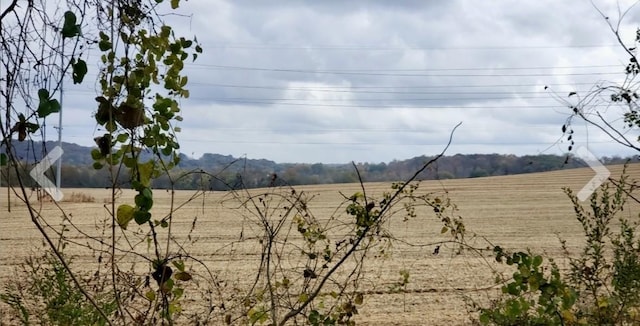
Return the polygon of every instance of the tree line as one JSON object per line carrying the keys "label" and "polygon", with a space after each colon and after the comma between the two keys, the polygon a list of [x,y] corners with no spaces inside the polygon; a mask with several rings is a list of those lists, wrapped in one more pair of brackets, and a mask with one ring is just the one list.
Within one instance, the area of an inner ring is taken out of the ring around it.
{"label": "tree line", "polygon": [[[359,182],[352,164],[294,163],[278,163],[264,159],[237,158],[232,156],[208,153],[197,159],[191,158],[182,154],[176,169],[169,174],[154,180],[154,188],[171,188],[171,179],[176,181],[176,189],[193,189],[226,190],[244,188],[256,188],[287,184],[292,185],[308,185]],[[546,154],[521,156],[498,154],[458,154],[450,156],[443,156],[431,167],[420,173],[419,178],[423,180],[483,177],[539,172],[576,168],[586,166],[582,161],[571,156],[550,155]],[[62,186],[72,188],[94,188],[107,187],[111,182],[111,173],[105,168],[97,170],[91,166],[91,148],[69,143],[63,143]],[[406,179],[433,156],[419,156],[405,160],[395,160],[388,163],[355,163],[366,182],[382,182],[402,180]],[[25,165],[24,169],[30,169],[33,163],[41,159],[43,154],[29,149],[42,147],[25,142],[23,148],[18,150]],[[1,186],[16,185],[15,171],[5,167],[2,171]],[[639,156],[625,157],[614,156],[601,158],[604,164],[620,164],[630,161],[639,161]],[[118,182],[125,187],[130,178],[125,174],[119,173]],[[48,143],[46,148],[53,148],[54,143]],[[48,175],[54,177],[53,170]],[[30,180],[32,187],[37,185]]]}

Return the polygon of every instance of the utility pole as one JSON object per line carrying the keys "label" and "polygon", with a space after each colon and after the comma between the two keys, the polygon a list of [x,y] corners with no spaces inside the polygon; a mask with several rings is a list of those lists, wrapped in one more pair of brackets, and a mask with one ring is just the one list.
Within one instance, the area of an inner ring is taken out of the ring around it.
{"label": "utility pole", "polygon": [[[62,113],[64,109],[63,102],[64,77],[64,76],[60,80],[60,96],[59,100],[61,108],[59,114],[59,122],[57,127],[58,133],[58,145],[62,150]],[[61,190],[61,170],[62,158],[61,156],[57,163],[56,180],[56,187]],[[64,37],[62,40],[61,63],[60,62],[62,68],[64,65]]]}

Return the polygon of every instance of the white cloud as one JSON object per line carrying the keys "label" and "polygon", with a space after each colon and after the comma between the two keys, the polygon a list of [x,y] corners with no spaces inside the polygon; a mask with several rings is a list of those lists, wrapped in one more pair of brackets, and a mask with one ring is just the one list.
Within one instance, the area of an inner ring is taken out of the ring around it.
{"label": "white cloud", "polygon": [[[628,57],[620,48],[612,45],[616,40],[603,19],[588,1],[354,1],[307,1],[283,2],[226,1],[186,1],[184,11],[193,14],[192,18],[175,17],[174,26],[187,36],[195,34],[205,50],[196,63],[187,68],[192,98],[183,101],[182,148],[184,153],[197,156],[207,152],[271,159],[280,162],[347,162],[352,160],[378,162],[438,153],[444,146],[454,125],[462,120],[463,125],[455,135],[451,153],[513,153],[517,154],[558,153],[567,147],[554,145],[569,111],[552,94],[564,99],[569,91],[585,92],[599,80],[619,80]],[[92,93],[74,93],[68,104],[78,111],[64,117],[73,141],[87,144],[96,132],[90,114],[95,106]],[[590,128],[576,131],[578,140],[587,142],[586,133],[597,156],[624,152]],[[635,8],[621,27],[626,40],[633,41],[640,8]],[[615,22],[617,18],[615,2],[598,0],[596,4]],[[84,131],[75,127],[86,124]]]}

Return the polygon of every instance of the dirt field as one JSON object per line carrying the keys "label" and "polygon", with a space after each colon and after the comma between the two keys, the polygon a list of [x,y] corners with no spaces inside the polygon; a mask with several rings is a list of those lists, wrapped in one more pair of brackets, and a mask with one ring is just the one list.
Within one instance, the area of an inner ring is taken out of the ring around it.
{"label": "dirt field", "polygon": [[[495,291],[491,289],[494,277],[487,262],[476,254],[466,252],[456,255],[448,245],[442,245],[438,255],[433,255],[437,242],[447,239],[440,234],[441,225],[429,211],[418,211],[418,216],[405,222],[400,215],[388,225],[394,236],[408,243],[394,243],[390,257],[372,260],[367,266],[362,287],[366,292],[363,305],[356,320],[360,325],[457,325],[469,323],[464,298],[482,300]],[[583,240],[580,226],[575,219],[571,204],[561,188],[567,186],[578,192],[594,175],[590,168],[514,176],[422,182],[420,192],[448,192],[448,196],[457,204],[464,219],[469,243],[486,246],[484,238],[507,249],[530,249],[536,252],[545,252],[562,264],[559,238],[566,240],[569,247],[576,253]],[[173,232],[177,242],[183,244],[190,254],[201,259],[221,279],[236,279],[236,286],[246,286],[259,260],[259,245],[257,241],[246,240],[234,246],[228,245],[251,233],[252,224],[234,207],[238,205],[224,192],[215,192],[196,199],[179,209],[174,217]],[[9,282],[14,269],[30,254],[42,248],[40,237],[31,223],[22,204],[11,194],[11,212],[7,211],[7,188],[0,190],[0,287]],[[67,199],[58,205],[69,214],[73,222],[90,235],[102,233],[101,221],[109,217],[105,204],[110,196],[106,189],[62,189]],[[318,217],[331,215],[342,198],[339,192],[349,195],[359,191],[359,186],[353,184],[295,187],[316,197],[309,203],[309,209]],[[41,203],[41,214],[52,226],[61,223],[61,212],[52,202]],[[156,189],[153,212],[158,215],[169,210],[168,192]],[[75,263],[90,266],[95,257],[71,245],[66,252],[76,256]],[[399,270],[408,270],[411,276],[404,292],[395,293],[390,290],[392,284],[400,279]],[[367,184],[367,194],[379,194],[389,189],[390,183]],[[94,202],[70,202],[71,194],[83,194],[94,198]],[[640,178],[640,164],[633,164],[628,171],[631,176]],[[177,203],[185,202],[193,192],[184,191],[178,193]],[[630,217],[637,216],[640,209],[637,205],[623,212]],[[86,240],[70,230],[70,238],[80,243]],[[611,167],[613,178],[621,172],[621,166]],[[120,198],[132,200],[132,193],[125,192]],[[195,218],[196,224],[195,230],[189,234]],[[491,253],[484,255],[491,261]]]}

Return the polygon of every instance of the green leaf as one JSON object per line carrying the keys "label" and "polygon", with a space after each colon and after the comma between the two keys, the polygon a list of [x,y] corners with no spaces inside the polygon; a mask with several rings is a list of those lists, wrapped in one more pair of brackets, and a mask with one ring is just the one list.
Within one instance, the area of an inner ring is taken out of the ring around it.
{"label": "green leaf", "polygon": [[44,101],[49,99],[50,94],[48,90],[43,88],[38,90],[38,95],[40,102]]}
{"label": "green leaf", "polygon": [[192,279],[192,277],[189,273],[181,271],[174,274],[174,278],[181,281],[188,281]]}
{"label": "green leaf", "polygon": [[145,211],[136,210],[134,213],[134,218],[137,224],[140,225],[146,223],[151,219],[151,215],[149,212]]}
{"label": "green leaf", "polygon": [[151,209],[153,205],[153,199],[146,197],[141,194],[139,194],[135,196],[135,202],[138,207],[143,211],[147,211]]}
{"label": "green leaf", "polygon": [[168,146],[163,148],[162,147],[161,153],[166,156],[168,156],[172,154],[173,150],[173,148]]}
{"label": "green leaf", "polygon": [[125,204],[123,204],[117,207],[117,222],[120,227],[126,231],[128,223],[134,218],[134,216],[135,209],[133,206]]}
{"label": "green leaf", "polygon": [[68,11],[64,13],[64,25],[75,25],[77,21],[76,15],[72,12],[70,11]]}
{"label": "green leaf", "polygon": [[311,325],[319,325],[322,319],[322,317],[318,311],[317,310],[313,310],[309,313],[308,320]]}
{"label": "green leaf", "polygon": [[174,288],[172,292],[174,296],[174,300],[175,300],[183,296],[184,290],[183,288],[177,287],[175,288]]}
{"label": "green leaf", "polygon": [[181,260],[175,260],[171,263],[180,271],[185,271],[184,262]]}
{"label": "green leaf", "polygon": [[126,133],[120,133],[116,138],[117,142],[123,143],[127,141],[129,137],[130,136]]}
{"label": "green leaf", "polygon": [[91,150],[91,156],[93,160],[99,160],[103,157],[102,154],[99,149],[95,148]]}
{"label": "green leaf", "polygon": [[61,33],[63,36],[63,38],[69,38],[81,35],[81,30],[80,25],[76,24],[77,18],[75,14],[71,11],[67,11],[64,15],[64,21]]}
{"label": "green leaf", "polygon": [[533,258],[533,267],[537,267],[541,265],[543,261],[543,258],[540,256],[538,255]]}
{"label": "green leaf", "polygon": [[[163,38],[167,38],[170,36],[171,32],[171,27],[166,25],[163,25],[161,28],[160,37]],[[176,0],[172,0],[172,2],[174,1]]]}
{"label": "green leaf", "polygon": [[44,118],[52,113],[59,112],[61,108],[59,101],[55,99],[49,99],[50,93],[45,89],[39,89],[38,91],[39,103],[37,111],[39,117]]}
{"label": "green leaf", "polygon": [[155,291],[151,290],[150,290],[145,293],[145,297],[150,301],[154,301],[156,297]]}
{"label": "green leaf", "polygon": [[32,133],[36,132],[39,128],[40,126],[38,124],[32,123],[25,121],[25,127],[28,132]]}
{"label": "green leaf", "polygon": [[142,192],[142,195],[147,199],[148,199],[152,200],[153,198],[152,190],[149,188],[144,188]]}
{"label": "green leaf", "polygon": [[[133,168],[137,163],[137,162],[136,158],[129,156],[124,156],[122,160],[123,164],[127,167],[129,168]],[[135,190],[135,187],[134,188]]]}
{"label": "green leaf", "polygon": [[144,188],[144,187],[141,183],[136,180],[132,180],[132,188],[139,192],[141,192]]}
{"label": "green leaf", "polygon": [[87,65],[85,61],[81,59],[78,59],[77,62],[72,62],[72,70],[73,68],[72,76],[74,84],[77,84],[82,83],[83,80],[88,71]]}
{"label": "green leaf", "polygon": [[179,6],[179,0],[171,0],[171,5],[172,9],[177,9]]}
{"label": "green leaf", "polygon": [[104,52],[110,50],[112,46],[112,43],[107,40],[100,40],[98,44],[99,49]]}
{"label": "green leaf", "polygon": [[0,166],[6,166],[8,161],[7,156],[5,153],[0,153]]}
{"label": "green leaf", "polygon": [[49,101],[49,107],[51,111],[51,113],[55,113],[60,112],[61,108],[61,106],[60,102],[56,99],[53,99]]}

